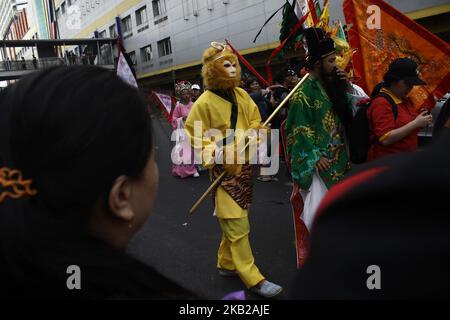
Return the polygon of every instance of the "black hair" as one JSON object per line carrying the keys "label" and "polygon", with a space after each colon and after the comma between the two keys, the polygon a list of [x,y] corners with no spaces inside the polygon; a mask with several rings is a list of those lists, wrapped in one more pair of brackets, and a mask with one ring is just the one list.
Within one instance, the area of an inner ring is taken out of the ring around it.
{"label": "black hair", "polygon": [[274,80],[275,82],[281,84],[282,86],[287,77],[293,76],[297,75],[298,76],[296,72],[289,67],[285,67],[275,75]]}
{"label": "black hair", "polygon": [[[80,264],[83,271],[83,290],[79,293],[89,296],[91,289],[101,297],[141,292],[143,287],[162,285],[164,290],[171,287],[170,282],[136,260],[122,254],[101,241],[88,235],[87,222],[95,205],[102,199],[106,199],[116,178],[123,174],[133,178],[140,178],[152,152],[152,135],[151,120],[144,102],[135,89],[122,82],[112,71],[92,66],[56,67],[28,75],[0,94],[0,168],[5,167],[21,170],[25,179],[32,179],[32,187],[38,191],[35,197],[16,199],[6,198],[0,205],[0,259],[2,288],[1,293],[9,291],[18,294],[42,294],[47,289],[54,295],[61,293],[71,295],[66,286],[66,267],[72,264]],[[138,275],[132,271],[146,273],[146,279],[135,279]]]}
{"label": "black hair", "polygon": [[61,209],[84,209],[91,208],[101,195],[107,193],[115,180],[120,174],[138,178],[147,162],[152,148],[151,122],[144,102],[133,88],[125,84],[110,71],[94,67],[59,67],[36,73],[24,78],[6,90],[2,103],[3,115],[9,115],[9,131],[1,135],[9,137],[9,141],[2,141],[0,148],[11,150],[8,158],[0,159],[0,165],[7,165],[21,170],[26,178],[32,178],[34,187],[38,190],[38,197],[52,212]]}
{"label": "black hair", "polygon": [[352,121],[352,110],[348,99],[346,93],[348,89],[348,84],[345,80],[341,80],[338,76],[336,72],[336,68],[333,70],[330,76],[327,76],[324,71],[323,60],[319,60],[321,61],[320,68],[320,73],[321,73],[325,91],[327,92],[330,101],[332,105],[332,109],[338,117],[345,129],[345,133],[347,137],[350,133]]}
{"label": "black hair", "polygon": [[246,79],[245,80],[245,87],[248,89],[250,89],[250,85],[254,82],[256,81],[259,85],[259,83],[258,79],[255,77],[251,76]]}

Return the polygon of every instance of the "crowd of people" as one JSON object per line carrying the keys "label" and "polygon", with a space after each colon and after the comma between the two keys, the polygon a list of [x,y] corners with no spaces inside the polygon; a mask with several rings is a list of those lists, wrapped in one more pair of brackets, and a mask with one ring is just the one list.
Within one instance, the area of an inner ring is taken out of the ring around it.
{"label": "crowd of people", "polygon": [[8,57],[3,61],[3,67],[5,71],[26,70],[33,70],[48,66],[52,59],[58,61],[58,64],[70,66],[75,65],[94,65],[95,63],[96,56],[92,51],[86,50],[79,56],[72,51],[65,51],[64,56],[46,59],[37,59],[33,52],[31,60],[27,60],[23,57],[13,60]]}
{"label": "crowd of people", "polygon": [[[303,84],[297,88],[285,107],[277,113],[270,123],[271,129],[280,129],[281,135],[279,158],[286,161],[293,183],[291,199],[294,215],[301,217],[305,234],[299,239],[309,238],[316,220],[319,206],[331,188],[353,175],[357,165],[367,165],[394,155],[417,152],[418,148],[418,133],[420,129],[434,123],[428,108],[417,111],[408,96],[413,87],[427,84],[418,75],[416,62],[408,58],[400,58],[393,61],[379,85],[369,94],[349,79],[346,72],[337,67],[337,55],[333,40],[322,30],[310,28],[303,33],[308,50],[308,57],[304,64],[308,73]],[[261,122],[265,121],[295,87],[305,73],[305,69],[298,70],[284,69],[275,79],[275,85],[263,88],[256,77],[249,77],[239,85],[249,94],[245,98],[241,96],[243,91],[238,91],[237,85],[224,80],[224,76],[236,58],[223,53],[227,48],[218,48],[213,44],[209,50],[218,50],[213,54],[207,51],[206,56],[211,55],[223,63],[214,66],[222,70],[203,74],[207,90],[193,106],[187,120],[186,130],[194,141],[193,122],[200,121],[220,130],[237,128],[233,123],[233,109],[235,104],[239,113],[245,113],[238,108],[247,104],[249,114],[256,105]],[[225,243],[232,243],[228,230],[230,221],[240,225],[232,229],[241,231],[239,235],[233,234],[234,238],[247,239],[249,229],[246,210],[251,204],[238,202],[247,196],[248,173],[243,165],[223,164],[222,170],[233,179],[233,185],[241,185],[243,190],[227,190],[227,182],[221,183],[215,194],[215,212],[222,228],[223,238],[218,255],[218,268],[220,274],[237,272],[246,286],[253,289],[251,279],[243,270],[251,270],[254,266],[250,245],[241,246],[237,244],[236,252],[229,252],[227,265],[221,261]],[[203,140],[202,158],[211,159],[214,155],[209,154],[219,145]],[[279,294],[281,287],[271,283],[271,290],[256,289],[262,296],[269,297]],[[251,116],[246,115],[247,122],[239,127],[245,129],[256,128]],[[240,207],[233,207],[229,201],[219,196],[224,190]],[[221,166],[204,165],[212,170],[212,177],[217,179]],[[276,177],[259,175],[258,181],[275,181]],[[307,243],[298,239],[297,246],[304,246],[300,250],[310,252]],[[203,68],[211,68],[208,59],[204,57]],[[218,76],[214,81],[209,79],[213,73]],[[240,259],[244,256],[248,257],[245,265]],[[254,103],[244,102],[249,96]],[[230,116],[230,123],[222,122]],[[364,152],[363,160],[357,157]],[[298,265],[303,268],[303,259]],[[224,114],[215,115],[216,111]]]}
{"label": "crowd of people", "polygon": [[[294,290],[288,293],[290,298],[448,297],[449,213],[436,208],[427,200],[449,190],[450,137],[448,101],[439,116],[440,140],[429,149],[418,152],[417,134],[419,129],[432,123],[433,119],[427,110],[416,110],[408,96],[413,87],[426,84],[417,73],[417,64],[409,58],[396,59],[389,66],[382,83],[370,96],[349,80],[345,71],[337,68],[334,43],[321,29],[310,29],[303,34],[308,48],[307,72],[287,68],[276,77],[275,84],[264,89],[256,78],[248,77],[242,89],[238,57],[224,44],[213,42],[202,55],[204,93],[199,85],[180,80],[176,86],[177,101],[171,124],[175,131],[178,160],[173,166],[172,174],[179,178],[198,177],[201,170],[209,170],[211,181],[221,180],[213,191],[214,210],[222,235],[217,255],[217,272],[223,277],[239,277],[249,290],[266,298],[278,296],[283,290],[282,286],[268,280],[257,266],[251,249],[249,215],[253,197],[251,164],[234,162],[214,163],[229,151],[238,154],[239,136],[226,137],[222,145],[213,137],[195,136],[194,123],[202,120],[204,132],[209,129],[281,130],[280,156],[285,162],[293,181],[292,199],[302,199],[303,206],[293,205],[294,214],[302,218],[308,242],[296,243],[309,253],[302,263]],[[195,299],[199,297],[167,279],[159,272],[126,254],[123,249],[148,218],[154,203],[159,174],[154,155],[151,120],[145,103],[136,91],[107,70],[91,66],[59,66],[30,74],[0,93],[0,258],[1,294],[12,297]],[[365,289],[366,282],[354,274],[378,260],[386,269],[385,291],[373,293]],[[75,263],[83,266],[83,290],[67,290],[67,267]],[[262,124],[289,95],[290,100],[267,127]],[[352,156],[366,150],[364,165],[355,168]],[[367,140],[354,143],[355,128],[366,128],[367,132],[358,132]],[[260,175],[260,181],[273,181],[277,177]],[[203,163],[196,165],[191,160],[198,154]],[[437,201],[449,207],[442,196]]]}
{"label": "crowd of people", "polygon": [[[3,67],[5,71],[25,70],[30,69],[31,69],[28,65],[27,67],[27,62],[24,57],[19,58],[21,59],[15,60],[11,60],[8,56],[3,62]],[[38,69],[38,61],[34,54],[33,53],[31,62],[32,64],[32,69]]]}

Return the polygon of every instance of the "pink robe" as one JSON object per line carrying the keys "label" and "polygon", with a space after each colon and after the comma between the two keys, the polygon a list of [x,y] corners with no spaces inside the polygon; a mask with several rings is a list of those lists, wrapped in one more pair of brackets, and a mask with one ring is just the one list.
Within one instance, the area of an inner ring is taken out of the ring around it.
{"label": "pink robe", "polygon": [[186,106],[178,101],[172,116],[172,126],[174,130],[178,129],[178,133],[176,136],[176,146],[172,154],[172,160],[178,161],[176,162],[180,164],[173,164],[172,169],[172,174],[181,178],[185,178],[193,175],[197,173],[196,168],[194,164],[193,154],[191,146],[185,135],[184,130],[179,130],[184,128],[184,122],[188,115],[192,107],[193,103],[189,102]]}

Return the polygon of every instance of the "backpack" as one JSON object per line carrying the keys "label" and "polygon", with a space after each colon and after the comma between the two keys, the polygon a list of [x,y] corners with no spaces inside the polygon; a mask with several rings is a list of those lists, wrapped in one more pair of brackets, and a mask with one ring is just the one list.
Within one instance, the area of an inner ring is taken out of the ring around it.
{"label": "backpack", "polygon": [[380,93],[372,99],[365,103],[363,103],[357,111],[353,119],[349,137],[349,147],[350,161],[355,164],[360,164],[366,162],[369,149],[373,143],[373,141],[370,141],[369,124],[367,116],[367,112],[372,102],[375,98],[382,97],[390,103],[392,107],[392,112],[395,120],[397,119],[398,113],[398,106],[389,95],[384,93]]}

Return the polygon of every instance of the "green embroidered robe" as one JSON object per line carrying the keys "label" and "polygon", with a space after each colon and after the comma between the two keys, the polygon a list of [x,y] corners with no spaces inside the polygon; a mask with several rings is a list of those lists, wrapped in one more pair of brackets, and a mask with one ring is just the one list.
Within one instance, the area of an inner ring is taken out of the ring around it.
{"label": "green embroidered robe", "polygon": [[[299,185],[302,190],[308,190],[312,182],[312,177],[317,161],[323,156],[330,160],[331,166],[328,171],[318,171],[327,188],[342,180],[347,172],[351,169],[344,139],[344,132],[343,127],[338,117],[331,108],[331,104],[325,90],[319,81],[310,76],[305,82],[294,94],[290,102],[290,106],[285,128],[287,151],[289,155],[292,178]],[[351,105],[349,101],[349,109]]]}

